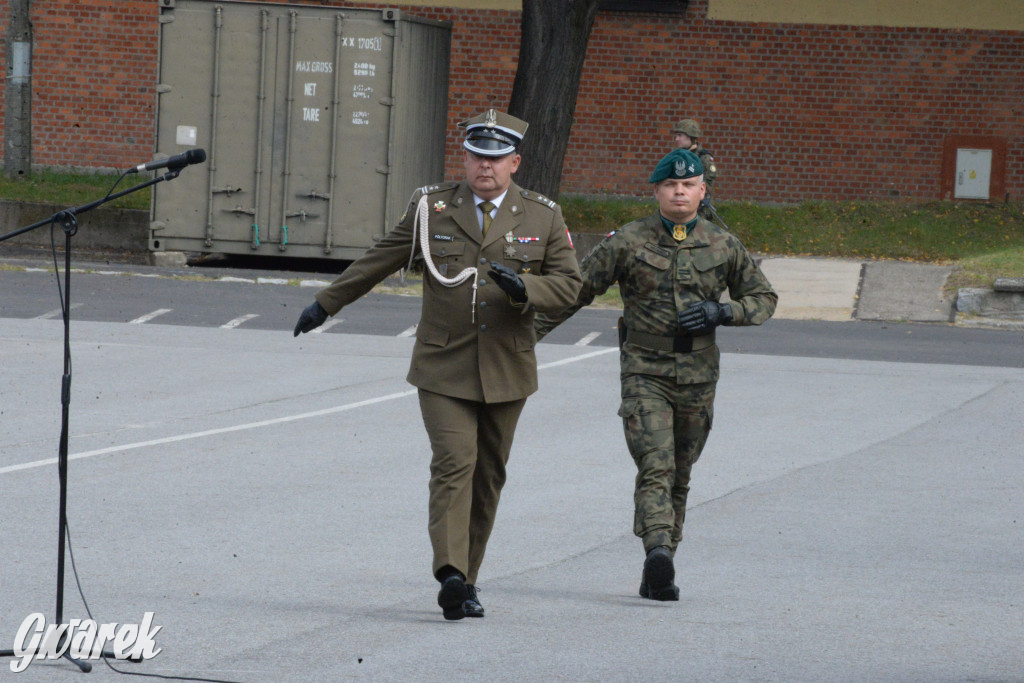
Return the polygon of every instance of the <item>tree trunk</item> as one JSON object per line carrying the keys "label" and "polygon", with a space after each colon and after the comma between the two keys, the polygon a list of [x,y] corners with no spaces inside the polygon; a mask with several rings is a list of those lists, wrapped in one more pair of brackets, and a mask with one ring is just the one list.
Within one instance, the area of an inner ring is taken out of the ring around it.
{"label": "tree trunk", "polygon": [[529,128],[520,149],[523,159],[515,179],[518,184],[554,199],[558,197],[563,162],[573,121],[580,77],[591,31],[598,9],[599,0],[522,0],[521,41],[518,65],[509,106],[509,113],[529,123]]}

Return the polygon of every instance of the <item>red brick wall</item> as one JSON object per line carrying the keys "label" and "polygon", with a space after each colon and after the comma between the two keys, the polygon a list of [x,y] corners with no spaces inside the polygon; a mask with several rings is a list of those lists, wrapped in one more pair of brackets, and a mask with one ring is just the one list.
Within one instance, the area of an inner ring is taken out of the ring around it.
{"label": "red brick wall", "polygon": [[[607,194],[648,194],[646,178],[656,161],[671,148],[670,125],[680,117],[698,118],[720,167],[718,198],[785,202],[812,199],[932,199],[942,196],[943,140],[952,133],[995,137],[1007,140],[1005,189],[1014,199],[1024,197],[1024,35],[1020,32],[748,23],[707,20],[706,0],[691,0],[687,14],[600,13],[594,26],[577,103],[576,118],[563,170],[563,192]],[[35,164],[122,168],[153,153],[158,0],[32,0],[31,13],[35,34],[33,73],[33,158]],[[519,37],[519,12],[405,7],[410,14],[453,21],[447,177],[461,175],[460,146],[454,123],[487,107],[506,107],[515,72]],[[402,6],[398,4],[321,0],[322,6]]]}
{"label": "red brick wall", "polygon": [[[158,8],[155,0],[32,0],[29,14],[33,29],[32,74],[32,163],[47,166],[98,167],[124,167],[152,156],[155,134],[157,58]],[[5,35],[10,3],[5,2],[0,10],[1,35]]]}

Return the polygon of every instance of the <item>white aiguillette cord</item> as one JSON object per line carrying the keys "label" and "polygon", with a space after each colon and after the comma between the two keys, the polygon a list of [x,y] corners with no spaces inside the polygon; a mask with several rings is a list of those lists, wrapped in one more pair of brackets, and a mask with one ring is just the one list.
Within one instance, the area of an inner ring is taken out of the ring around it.
{"label": "white aiguillette cord", "polygon": [[448,278],[440,274],[433,262],[429,247],[429,237],[428,222],[429,214],[427,197],[425,193],[420,197],[417,207],[413,227],[413,238],[409,264],[410,270],[413,261],[417,240],[417,231],[419,235],[419,245],[426,265],[429,271],[438,282],[446,287],[456,287],[472,277],[473,281],[473,287],[471,309],[472,320],[475,324],[475,310],[476,304],[478,271],[475,266],[467,267],[452,278]]}

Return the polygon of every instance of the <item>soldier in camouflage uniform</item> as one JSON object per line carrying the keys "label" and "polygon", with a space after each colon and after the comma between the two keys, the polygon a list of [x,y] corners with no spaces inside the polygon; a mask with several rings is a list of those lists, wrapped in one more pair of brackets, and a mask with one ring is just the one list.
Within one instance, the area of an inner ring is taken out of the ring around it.
{"label": "soldier in camouflage uniform", "polygon": [[[604,239],[582,262],[583,287],[574,305],[556,315],[537,315],[538,339],[618,282],[625,311],[620,328],[621,411],[627,445],[636,465],[634,533],[643,540],[646,557],[639,595],[656,600],[678,600],[673,557],[681,539],[691,469],[701,453],[712,426],[714,396],[719,373],[719,350],[714,341],[717,325],[759,325],[773,315],[778,295],[738,239],[723,229],[697,216],[697,207],[705,192],[700,159],[690,150],[676,149],[660,161],[651,176],[660,210],[649,217],[628,224]],[[727,290],[730,302],[718,303]]]}
{"label": "soldier in camouflage uniform", "polygon": [[706,188],[706,196],[701,202],[698,214],[708,220],[712,220],[713,216],[711,204],[711,192],[718,173],[717,165],[711,152],[703,147],[700,141],[702,132],[698,122],[693,119],[683,119],[675,124],[672,130],[675,143],[677,147],[689,150],[697,154],[704,168],[704,181]]}

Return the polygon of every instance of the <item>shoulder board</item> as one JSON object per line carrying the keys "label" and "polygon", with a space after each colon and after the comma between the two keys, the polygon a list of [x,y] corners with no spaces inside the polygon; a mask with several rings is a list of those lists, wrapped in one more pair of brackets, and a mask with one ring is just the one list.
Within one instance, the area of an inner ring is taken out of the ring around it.
{"label": "shoulder board", "polygon": [[526,190],[522,190],[521,194],[524,198],[532,200],[542,204],[552,209],[556,208],[556,203],[543,195]]}
{"label": "shoulder board", "polygon": [[459,186],[458,182],[448,181],[450,182],[439,182],[434,185],[424,185],[418,188],[423,195],[430,195],[446,189],[454,189]]}
{"label": "shoulder board", "polygon": [[710,151],[706,149],[702,149],[699,156],[705,156],[705,155],[712,158],[713,160],[713,156]]}

